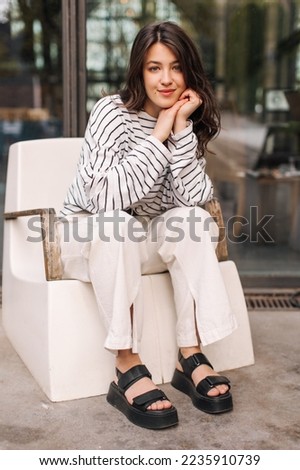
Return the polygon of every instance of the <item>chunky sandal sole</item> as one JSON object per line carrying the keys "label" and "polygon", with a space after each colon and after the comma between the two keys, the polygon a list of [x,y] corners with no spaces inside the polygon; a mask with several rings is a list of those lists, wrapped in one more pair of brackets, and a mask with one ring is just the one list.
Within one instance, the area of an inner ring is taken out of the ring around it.
{"label": "chunky sandal sole", "polygon": [[139,410],[131,405],[129,403],[124,395],[120,390],[115,382],[111,382],[107,396],[107,401],[125,415],[129,421],[138,426],[150,429],[164,429],[178,424],[178,419],[177,410],[173,406],[169,409],[158,411],[149,411],[151,410],[143,411]]}
{"label": "chunky sandal sole", "polygon": [[191,399],[194,406],[200,410],[204,412],[212,414],[216,414],[228,412],[232,410],[233,408],[232,396],[230,392],[214,397],[205,396],[198,393],[192,380],[186,377],[184,373],[176,369],[175,370],[171,383],[172,386],[178,390],[188,395]]}

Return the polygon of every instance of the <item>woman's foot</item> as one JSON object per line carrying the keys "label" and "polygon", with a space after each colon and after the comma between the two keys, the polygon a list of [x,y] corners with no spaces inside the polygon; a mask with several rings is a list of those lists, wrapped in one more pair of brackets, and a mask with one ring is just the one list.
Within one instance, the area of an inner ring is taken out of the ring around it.
{"label": "woman's foot", "polygon": [[233,410],[233,405],[232,396],[230,392],[230,382],[227,377],[221,376],[214,371],[212,366],[206,357],[201,351],[199,347],[192,347],[188,348],[181,348],[178,357],[178,361],[171,383],[173,387],[189,396],[194,406],[200,410],[207,413],[216,414],[227,412]]}
{"label": "woman's foot", "polygon": [[[144,377],[139,380],[131,385],[125,392],[125,396],[130,405],[133,403],[133,399],[142,394],[158,388],[149,377]],[[129,350],[121,350],[116,359],[116,367],[121,373],[125,373],[131,368],[137,365],[142,365],[142,363],[138,355],[139,354],[134,354]],[[147,410],[158,411],[168,409],[172,407],[172,403],[167,400],[160,400],[150,405]],[[118,379],[116,377],[115,382],[118,383]]]}
{"label": "woman's foot", "polygon": [[[204,379],[208,376],[220,376],[213,369],[206,364],[202,364],[197,367],[193,370],[191,377],[196,387],[199,382]],[[229,389],[228,385],[223,384],[217,385],[207,392],[207,396],[213,397],[225,394]],[[187,348],[180,348],[182,356],[186,359],[196,353],[201,353],[200,347],[189,347]],[[178,360],[176,365],[177,369],[183,372],[181,365]]]}

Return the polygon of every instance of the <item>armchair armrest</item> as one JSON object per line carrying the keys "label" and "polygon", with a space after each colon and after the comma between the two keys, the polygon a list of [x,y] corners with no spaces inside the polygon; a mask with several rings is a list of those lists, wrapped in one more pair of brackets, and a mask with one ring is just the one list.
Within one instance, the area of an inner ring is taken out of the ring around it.
{"label": "armchair armrest", "polygon": [[62,272],[63,272],[60,255],[60,250],[56,232],[55,222],[56,220],[56,211],[52,208],[44,208],[40,209],[35,209],[11,212],[4,213],[4,220],[12,220],[21,217],[36,216],[40,216],[41,224],[41,231],[43,246],[44,264],[46,280],[48,281],[53,280],[58,280],[62,279]]}
{"label": "armchair armrest", "polygon": [[218,244],[216,250],[217,257],[219,261],[224,261],[228,259],[228,250],[226,236],[226,231],[224,223],[223,218],[221,207],[218,199],[214,198],[208,202],[204,205],[205,211],[206,209],[215,220],[219,228],[219,239]]}
{"label": "armchair armrest", "polygon": [[[11,212],[4,213],[4,220],[12,220],[21,217],[36,216],[40,216],[41,224],[41,230],[43,246],[44,264],[46,280],[49,281],[62,279],[63,270],[60,255],[60,250],[57,236],[55,223],[56,221],[56,213],[54,208],[43,208],[39,209],[35,209]],[[216,251],[217,257],[220,262],[228,259],[228,254],[225,228],[220,203],[216,198],[214,198],[203,206],[211,215],[215,220],[219,228],[219,239]]]}

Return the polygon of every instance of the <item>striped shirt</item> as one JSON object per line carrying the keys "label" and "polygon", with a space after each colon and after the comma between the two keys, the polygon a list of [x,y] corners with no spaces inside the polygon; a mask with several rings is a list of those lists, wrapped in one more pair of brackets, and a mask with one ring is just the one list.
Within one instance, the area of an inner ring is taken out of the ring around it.
{"label": "striped shirt", "polygon": [[60,216],[66,216],[84,211],[94,214],[104,211],[119,209],[125,210],[132,209],[135,214],[153,217],[173,207],[202,205],[213,197],[213,188],[211,180],[205,172],[205,158],[197,158],[197,139],[192,129],[192,121],[188,122],[186,128],[174,136],[173,132],[164,144],[151,135],[157,120],[144,112],[128,111],[118,95],[101,98],[94,106],[88,122],[75,178],[68,191]]}

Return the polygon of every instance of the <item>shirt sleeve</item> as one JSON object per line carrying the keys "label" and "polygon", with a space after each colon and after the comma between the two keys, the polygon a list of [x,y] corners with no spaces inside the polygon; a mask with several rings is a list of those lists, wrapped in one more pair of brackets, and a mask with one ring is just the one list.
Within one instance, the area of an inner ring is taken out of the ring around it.
{"label": "shirt sleeve", "polygon": [[170,151],[155,137],[149,136],[132,150],[126,152],[126,144],[125,140],[127,129],[121,109],[111,101],[100,101],[93,109],[87,126],[79,169],[84,189],[86,201],[86,210],[92,213],[97,213],[102,210],[106,211],[127,208],[147,195],[172,158]]}
{"label": "shirt sleeve", "polygon": [[213,198],[213,186],[211,180],[205,171],[206,161],[204,157],[198,158],[197,146],[198,146],[197,138],[192,129],[192,124],[190,121],[186,128],[175,135],[173,134],[169,137],[168,147],[172,154],[172,159],[170,165],[170,169],[169,178],[175,204],[179,206],[189,206],[202,205]]}

